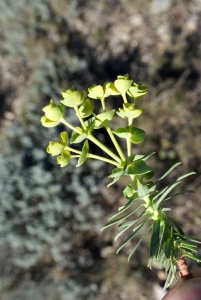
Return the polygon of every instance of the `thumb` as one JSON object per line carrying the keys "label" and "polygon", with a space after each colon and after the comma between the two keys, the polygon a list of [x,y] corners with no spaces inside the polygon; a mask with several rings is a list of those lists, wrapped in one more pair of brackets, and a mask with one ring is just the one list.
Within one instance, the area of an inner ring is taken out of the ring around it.
{"label": "thumb", "polygon": [[193,278],[186,280],[185,281],[181,279],[168,293],[162,300],[201,300],[201,269],[196,269],[198,270],[193,271]]}

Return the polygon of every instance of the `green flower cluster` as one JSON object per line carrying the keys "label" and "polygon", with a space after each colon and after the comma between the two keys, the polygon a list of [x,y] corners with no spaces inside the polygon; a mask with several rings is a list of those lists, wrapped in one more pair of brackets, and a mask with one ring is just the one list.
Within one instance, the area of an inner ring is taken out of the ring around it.
{"label": "green flower cluster", "polygon": [[[42,124],[47,127],[52,127],[62,123],[72,130],[71,137],[69,141],[67,132],[62,132],[58,141],[49,143],[47,152],[52,155],[59,155],[57,159],[58,164],[63,167],[69,163],[71,158],[78,158],[77,167],[81,165],[89,158],[101,160],[106,162],[115,166],[112,172],[109,176],[112,180],[109,186],[115,183],[123,176],[129,176],[132,181],[123,191],[126,200],[125,205],[119,208],[118,212],[111,216],[108,223],[104,228],[120,223],[118,226],[121,230],[114,239],[116,240],[124,233],[128,230],[132,230],[128,236],[122,243],[117,251],[118,252],[139,233],[142,228],[144,228],[143,233],[138,242],[134,247],[129,256],[129,260],[147,233],[152,230],[149,255],[149,267],[154,262],[158,262],[160,266],[165,268],[168,274],[165,289],[169,286],[175,278],[176,263],[182,256],[187,256],[199,262],[201,260],[195,256],[197,249],[196,243],[201,243],[200,241],[189,237],[185,235],[179,225],[166,214],[169,208],[160,206],[164,202],[182,194],[192,193],[192,191],[185,191],[171,195],[168,194],[186,177],[195,173],[193,172],[183,175],[161,190],[157,188],[159,182],[165,178],[173,169],[177,167],[180,163],[176,164],[155,182],[150,181],[154,174],[154,169],[145,162],[153,153],[146,155],[135,154],[132,147],[144,141],[146,135],[144,130],[133,126],[134,119],[140,116],[144,112],[144,108],[137,107],[138,102],[137,100],[146,94],[149,89],[145,86],[133,82],[126,73],[124,76],[118,76],[114,82],[105,82],[103,86],[94,84],[88,90],[88,94],[84,91],[75,90],[74,87],[62,92],[63,99],[58,106],[51,100],[49,105],[43,109],[45,114],[41,119]],[[110,149],[93,136],[93,131],[104,127],[113,143],[114,149]],[[64,118],[64,107],[73,108],[80,122],[80,126],[75,127]],[[120,96],[122,99],[122,107],[117,107],[108,110],[106,104],[106,97]],[[123,127],[115,129],[111,127],[112,120],[117,117],[124,119],[127,124]],[[94,143],[104,152],[106,156],[98,156],[89,152],[90,143]],[[124,152],[118,140],[120,138],[126,141],[127,154]],[[94,100],[100,102],[102,111],[95,112]],[[83,142],[82,151],[70,146],[74,144]],[[144,208],[137,218],[131,219],[130,217],[141,208]]]}

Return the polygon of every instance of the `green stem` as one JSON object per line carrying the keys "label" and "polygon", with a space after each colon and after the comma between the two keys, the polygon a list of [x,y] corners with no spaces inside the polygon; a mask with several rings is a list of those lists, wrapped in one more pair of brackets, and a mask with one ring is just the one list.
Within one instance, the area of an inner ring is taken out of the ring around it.
{"label": "green stem", "polygon": [[[116,161],[120,164],[121,164],[121,159],[110,150],[104,145],[94,137],[90,134],[86,137],[94,143],[105,152],[110,156]],[[82,131],[82,130],[73,126],[64,119],[62,117],[61,122],[74,131],[80,134],[84,133]]]}
{"label": "green stem", "polygon": [[[109,126],[105,126],[106,129],[116,149],[119,155],[124,162],[126,159],[126,158],[123,152],[116,139],[114,135]],[[104,96],[102,99],[101,97],[101,102],[103,111],[106,112],[105,100]]]}
{"label": "green stem", "polygon": [[122,94],[122,95],[124,102],[124,103],[128,103],[126,95],[126,93]]}
{"label": "green stem", "polygon": [[127,140],[127,153],[129,158],[132,154],[132,145],[128,137]]}
{"label": "green stem", "polygon": [[[127,139],[127,149],[128,157],[132,155],[132,144],[130,140],[131,139]],[[128,121],[128,125],[131,126],[132,126],[133,118],[129,118]]]}
{"label": "green stem", "polygon": [[80,134],[82,134],[83,133],[81,129],[82,128],[77,128],[73,126],[63,118],[59,121],[64,124],[71,129],[76,132]]}
{"label": "green stem", "polygon": [[[91,158],[99,160],[106,162],[107,162],[116,166],[120,165],[116,162],[117,161],[111,160],[110,159],[100,156],[96,155],[89,153],[88,152],[88,157]],[[68,146],[66,146],[65,149],[75,153],[80,154],[78,155],[72,157],[79,157],[79,155],[81,155],[82,152],[76,149],[72,148]]]}
{"label": "green stem", "polygon": [[104,97],[100,99],[101,101],[102,107],[104,112],[106,112],[105,99]]}
{"label": "green stem", "polygon": [[118,164],[116,161],[108,159],[107,158],[92,154],[88,153],[88,157],[91,158],[99,160],[112,164],[116,166],[119,166],[119,162]]}
{"label": "green stem", "polygon": [[86,125],[85,125],[83,120],[81,116],[79,111],[78,106],[75,106],[74,108],[79,119],[82,126],[85,131],[86,129]]}
{"label": "green stem", "polygon": [[119,155],[124,162],[126,159],[126,158],[123,152],[116,139],[114,135],[109,126],[107,126],[106,129],[116,149]]}
{"label": "green stem", "polygon": [[105,152],[110,156],[116,161],[120,164],[121,164],[121,159],[110,150],[98,140],[93,136],[90,134],[86,137],[90,140]]}

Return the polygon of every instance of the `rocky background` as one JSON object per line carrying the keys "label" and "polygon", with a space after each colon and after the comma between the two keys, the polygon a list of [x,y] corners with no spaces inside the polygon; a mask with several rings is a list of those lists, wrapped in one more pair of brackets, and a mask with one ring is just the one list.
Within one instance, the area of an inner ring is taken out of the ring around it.
{"label": "rocky background", "polygon": [[[42,107],[47,104],[51,98],[57,101],[60,97],[60,91],[73,85],[78,89],[86,89],[94,83],[101,84],[107,80],[115,80],[117,75],[129,73],[131,78],[150,87],[148,96],[141,100],[146,110],[142,117],[137,120],[138,126],[147,132],[146,142],[139,146],[139,153],[157,152],[151,162],[160,177],[176,161],[182,161],[183,165],[167,179],[166,184],[174,176],[192,171],[198,172],[196,176],[189,177],[184,183],[186,189],[194,189],[196,194],[175,199],[170,204],[172,209],[171,214],[181,225],[187,234],[201,239],[200,227],[201,157],[201,0],[104,0],[100,1],[88,0],[17,0],[0,0],[0,178],[0,296],[2,300],[92,300],[116,300],[120,299],[133,300],[160,300],[164,294],[162,287],[165,279],[165,273],[156,266],[151,270],[147,268],[149,236],[145,240],[129,264],[126,257],[135,240],[118,255],[114,254],[118,244],[113,242],[113,236],[118,231],[115,227],[102,232],[100,230],[110,215],[123,202],[122,193],[124,182],[107,189],[109,171],[103,163],[90,161],[81,168],[75,169],[72,165],[62,169],[45,152],[49,140],[57,140],[58,128],[48,129],[42,127],[40,121]],[[107,144],[107,135],[101,131],[101,139]]]}

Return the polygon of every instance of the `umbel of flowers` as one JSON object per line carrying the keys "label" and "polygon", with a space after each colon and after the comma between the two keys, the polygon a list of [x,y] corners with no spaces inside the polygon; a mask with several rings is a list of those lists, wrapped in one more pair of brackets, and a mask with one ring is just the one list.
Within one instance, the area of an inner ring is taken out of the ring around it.
{"label": "umbel of flowers", "polygon": [[[106,82],[102,85],[92,85],[87,91],[80,91],[72,87],[61,93],[63,98],[58,105],[51,99],[49,105],[43,108],[44,115],[41,119],[42,125],[46,127],[54,127],[61,123],[68,127],[68,131],[61,132],[57,141],[50,141],[46,151],[53,156],[57,156],[57,163],[62,167],[67,166],[73,157],[78,160],[76,167],[80,166],[88,159],[95,159],[104,161],[114,166],[112,173],[108,176],[112,179],[108,187],[115,183],[123,176],[129,176],[133,183],[127,185],[123,191],[125,199],[125,204],[115,213],[110,217],[109,222],[102,228],[104,229],[117,223],[120,230],[113,240],[120,238],[125,232],[129,232],[127,238],[123,240],[117,251],[117,253],[138,234],[139,238],[128,257],[128,261],[133,256],[137,248],[147,233],[151,230],[151,236],[149,250],[149,268],[154,263],[158,263],[160,267],[165,267],[167,274],[165,289],[171,284],[176,275],[176,266],[185,265],[184,260],[185,255],[197,261],[201,261],[196,255],[197,249],[197,243],[201,243],[199,240],[186,236],[176,221],[175,221],[166,214],[171,208],[163,207],[163,203],[179,195],[184,194],[192,193],[192,191],[187,190],[174,194],[169,194],[184,178],[193,174],[193,172],[184,175],[178,178],[161,190],[157,188],[158,184],[175,168],[181,163],[177,163],[170,168],[162,177],[155,181],[150,180],[154,174],[155,169],[147,164],[147,159],[155,153],[145,154],[135,154],[135,149],[136,145],[144,141],[146,135],[145,131],[133,125],[135,119],[141,116],[144,112],[144,108],[138,106],[139,99],[147,93],[148,88],[130,79],[128,74],[122,76],[118,76],[114,82]],[[94,136],[94,132],[101,128],[105,128],[113,144],[113,149],[109,148]],[[65,117],[65,109],[74,110],[79,122],[79,126],[74,126],[68,122]],[[111,109],[111,105],[105,105],[110,102],[111,97],[118,97],[122,99],[122,106]],[[112,123],[113,119],[119,117],[125,119],[125,127],[113,128]],[[102,151],[105,155],[101,157],[90,152],[90,143],[96,144]],[[126,147],[120,147],[119,138],[125,141]],[[97,105],[93,105],[97,101],[100,103],[99,111],[94,110]],[[81,151],[76,148],[77,143],[83,143]],[[133,214],[139,210],[140,212],[138,217],[133,218]],[[181,271],[180,275],[184,277],[189,277],[190,271],[186,276]],[[122,150],[126,148],[125,152]]]}

